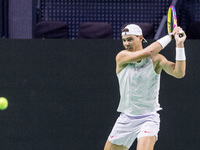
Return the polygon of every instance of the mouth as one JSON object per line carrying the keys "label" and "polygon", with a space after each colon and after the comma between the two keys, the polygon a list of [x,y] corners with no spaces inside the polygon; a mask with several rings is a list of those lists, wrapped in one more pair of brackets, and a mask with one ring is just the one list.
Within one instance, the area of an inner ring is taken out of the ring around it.
{"label": "mouth", "polygon": [[131,46],[129,44],[127,47],[126,45],[126,49],[131,49]]}

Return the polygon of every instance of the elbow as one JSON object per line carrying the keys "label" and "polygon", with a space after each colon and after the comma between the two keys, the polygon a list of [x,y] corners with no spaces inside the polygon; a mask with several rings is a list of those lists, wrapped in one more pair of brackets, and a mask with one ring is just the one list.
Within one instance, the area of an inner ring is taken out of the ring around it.
{"label": "elbow", "polygon": [[180,73],[177,75],[176,76],[177,79],[181,79],[185,77],[185,72],[181,73]]}
{"label": "elbow", "polygon": [[146,51],[146,53],[147,57],[151,57],[154,56],[153,50],[149,49]]}

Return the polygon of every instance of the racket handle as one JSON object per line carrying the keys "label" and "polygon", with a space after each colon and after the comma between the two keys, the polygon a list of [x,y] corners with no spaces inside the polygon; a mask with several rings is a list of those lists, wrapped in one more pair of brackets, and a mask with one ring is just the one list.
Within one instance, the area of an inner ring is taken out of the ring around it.
{"label": "racket handle", "polygon": [[181,39],[184,35],[183,31],[181,30],[179,34],[179,36]]}

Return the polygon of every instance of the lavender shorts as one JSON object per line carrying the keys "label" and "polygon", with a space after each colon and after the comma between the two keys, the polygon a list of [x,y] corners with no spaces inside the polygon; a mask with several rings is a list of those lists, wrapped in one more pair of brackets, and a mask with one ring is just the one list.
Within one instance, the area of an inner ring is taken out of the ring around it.
{"label": "lavender shorts", "polygon": [[136,138],[138,139],[142,137],[149,136],[156,136],[156,139],[158,139],[158,134],[160,126],[160,117],[158,113],[154,114],[147,115],[141,116],[129,116],[123,113],[121,113],[116,122],[108,138],[109,141],[114,144],[118,145],[122,145],[128,147],[126,148],[130,148]]}

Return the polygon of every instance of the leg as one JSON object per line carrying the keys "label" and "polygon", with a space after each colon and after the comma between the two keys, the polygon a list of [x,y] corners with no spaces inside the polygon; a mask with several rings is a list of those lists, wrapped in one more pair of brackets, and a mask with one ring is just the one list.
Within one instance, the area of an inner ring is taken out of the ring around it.
{"label": "leg", "polygon": [[137,150],[153,150],[155,144],[156,138],[155,136],[144,136],[146,137],[142,137],[138,139],[137,148]]}
{"label": "leg", "polygon": [[118,145],[112,144],[108,139],[105,145],[104,150],[127,150],[129,149],[125,146],[121,145]]}

